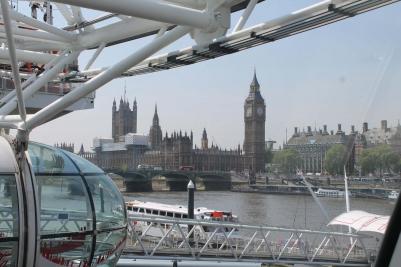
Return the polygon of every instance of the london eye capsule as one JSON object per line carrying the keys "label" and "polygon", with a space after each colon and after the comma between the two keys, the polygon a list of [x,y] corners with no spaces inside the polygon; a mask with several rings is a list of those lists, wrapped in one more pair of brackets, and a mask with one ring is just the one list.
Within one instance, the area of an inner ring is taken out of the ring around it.
{"label": "london eye capsule", "polygon": [[14,142],[6,136],[0,136],[0,266],[114,266],[124,248],[127,234],[127,217],[123,199],[118,189],[109,177],[99,168],[93,164],[72,153],[46,145],[30,142],[22,160],[20,154],[15,153]]}

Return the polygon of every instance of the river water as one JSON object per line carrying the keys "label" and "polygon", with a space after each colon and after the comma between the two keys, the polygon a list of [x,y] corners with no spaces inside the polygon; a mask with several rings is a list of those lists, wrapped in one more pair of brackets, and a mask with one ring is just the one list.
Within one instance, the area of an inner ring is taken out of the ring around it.
{"label": "river water", "polygon": [[[206,191],[195,192],[195,207],[206,207],[212,209],[226,210],[231,211],[238,216],[240,222],[245,224],[302,228],[306,229],[325,230],[327,223],[324,216],[311,196],[281,195],[276,195],[256,193],[222,192]],[[124,195],[126,200],[136,200],[157,202],[171,204],[187,205],[187,192],[150,192],[148,193],[128,193]],[[373,213],[383,215],[390,215],[394,207],[395,203],[387,200],[356,198],[350,198],[351,210],[362,210]],[[331,219],[345,211],[345,199],[323,198],[319,198],[324,206],[327,210]]]}

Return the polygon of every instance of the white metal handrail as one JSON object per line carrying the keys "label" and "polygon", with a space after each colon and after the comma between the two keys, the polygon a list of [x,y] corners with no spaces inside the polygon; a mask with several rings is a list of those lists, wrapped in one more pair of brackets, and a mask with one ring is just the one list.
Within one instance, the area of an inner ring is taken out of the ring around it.
{"label": "white metal handrail", "polygon": [[[281,263],[290,262],[316,264],[329,263],[334,266],[368,266],[371,251],[365,247],[364,240],[368,237],[363,235],[337,232],[318,231],[305,229],[294,229],[277,227],[248,225],[238,223],[170,218],[165,218],[154,216],[129,215],[130,238],[126,247],[126,255],[137,258],[189,259],[197,260],[215,258],[219,260],[237,261],[272,262]],[[196,233],[207,227],[214,230],[205,236]],[[188,225],[192,225],[192,230],[188,232]],[[354,243],[349,244],[350,237]],[[238,234],[233,235],[234,229]]]}

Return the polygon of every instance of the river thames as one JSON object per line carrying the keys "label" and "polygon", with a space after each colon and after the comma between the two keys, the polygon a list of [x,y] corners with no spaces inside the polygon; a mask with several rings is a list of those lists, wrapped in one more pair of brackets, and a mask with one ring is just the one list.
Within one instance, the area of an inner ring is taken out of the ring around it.
{"label": "river thames", "polygon": [[[324,216],[311,196],[297,195],[276,195],[255,193],[251,193],[204,191],[195,192],[195,207],[206,207],[212,209],[224,210],[231,211],[238,216],[240,223],[255,225],[275,226],[321,230],[327,229]],[[151,192],[147,193],[125,193],[125,200],[134,200],[149,201],[170,204],[187,205],[187,192]],[[391,215],[395,203],[388,200],[384,200],[364,198],[350,198],[351,210],[362,210],[373,213],[383,215]],[[331,219],[345,211],[345,200],[340,198],[339,199],[329,198],[319,198],[323,205],[327,210]]]}

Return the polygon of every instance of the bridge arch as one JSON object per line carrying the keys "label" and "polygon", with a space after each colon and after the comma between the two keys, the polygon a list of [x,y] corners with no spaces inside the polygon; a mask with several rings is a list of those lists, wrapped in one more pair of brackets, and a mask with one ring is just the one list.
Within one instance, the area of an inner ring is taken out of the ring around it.
{"label": "bridge arch", "polygon": [[147,192],[152,191],[152,182],[151,178],[147,174],[140,171],[129,171],[125,172],[119,171],[112,172],[123,177],[125,186],[126,188],[126,192]]}
{"label": "bridge arch", "polygon": [[231,177],[228,175],[220,173],[205,173],[197,175],[196,179],[196,183],[201,184],[203,184],[204,188],[204,190],[211,191],[215,191],[230,190],[231,188]]}
{"label": "bridge arch", "polygon": [[165,177],[168,185],[170,189],[170,191],[186,191],[187,189],[188,182],[192,179],[192,175],[188,173],[176,172],[171,171],[173,172],[165,172],[161,175]]}

